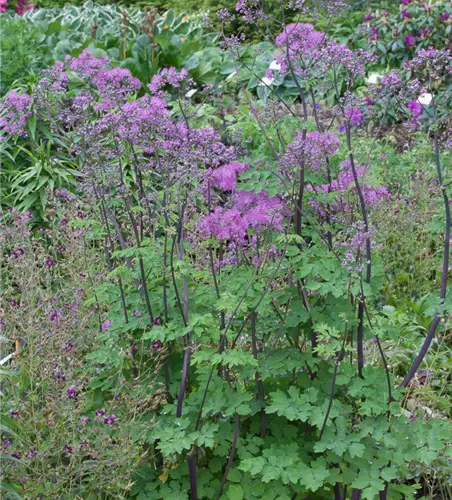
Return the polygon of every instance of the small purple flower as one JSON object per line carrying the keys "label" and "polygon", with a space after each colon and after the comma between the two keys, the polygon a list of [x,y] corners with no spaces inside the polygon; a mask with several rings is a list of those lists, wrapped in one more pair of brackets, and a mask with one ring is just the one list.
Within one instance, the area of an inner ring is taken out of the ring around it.
{"label": "small purple flower", "polygon": [[17,258],[22,255],[24,255],[25,251],[24,248],[20,247],[13,252],[13,256],[16,258]]}
{"label": "small purple flower", "polygon": [[8,413],[10,414],[11,418],[15,419],[19,418],[19,412],[15,410],[12,410]]}
{"label": "small purple flower", "polygon": [[373,101],[370,97],[366,96],[364,99],[364,102],[366,106],[371,106],[373,105]]}
{"label": "small purple flower", "polygon": [[67,392],[67,396],[68,400],[75,399],[77,394],[75,385],[71,385],[68,389]]}
{"label": "small purple flower", "polygon": [[37,454],[37,450],[35,448],[31,448],[26,452],[25,457],[26,458],[30,459],[35,457]]}
{"label": "small purple flower", "polygon": [[339,133],[344,133],[345,131],[345,126],[346,125],[343,124],[339,125],[338,130]]}
{"label": "small purple flower", "polygon": [[73,448],[71,446],[67,445],[65,445],[63,449],[64,449],[64,453],[65,452],[68,454],[72,454],[73,450]]}
{"label": "small purple flower", "polygon": [[62,350],[66,352],[70,352],[73,348],[74,346],[71,342],[67,342],[69,343],[65,343],[62,347]]}
{"label": "small purple flower", "polygon": [[21,457],[20,453],[17,452],[13,453],[10,455],[18,460],[22,459],[21,458]]}
{"label": "small purple flower", "polygon": [[115,424],[116,418],[115,414],[111,414],[104,418],[104,423],[108,425],[112,425]]}
{"label": "small purple flower", "polygon": [[59,381],[63,381],[66,380],[66,377],[63,375],[62,370],[60,365],[58,365],[54,370],[54,374],[55,378]]}
{"label": "small purple flower", "polygon": [[64,246],[61,246],[57,247],[56,251],[59,253],[63,253],[66,252],[66,248]]}
{"label": "small purple flower", "polygon": [[9,451],[11,448],[11,441],[7,439],[6,439],[2,441],[2,446],[5,451]]}
{"label": "small purple flower", "polygon": [[81,418],[80,416],[80,421],[82,424],[86,424],[86,423],[90,422],[91,419],[90,418],[86,416],[82,416]]}
{"label": "small purple flower", "polygon": [[79,277],[84,278],[86,278],[86,274],[85,274],[81,272],[80,274],[79,272]]}
{"label": "small purple flower", "polygon": [[363,20],[364,22],[368,22],[372,20],[373,18],[373,17],[372,13],[366,13],[368,14],[364,15]]}
{"label": "small purple flower", "polygon": [[413,117],[417,117],[421,115],[423,110],[422,104],[417,101],[411,100],[413,101],[409,101],[407,106],[410,112]]}
{"label": "small purple flower", "polygon": [[405,36],[404,41],[406,47],[410,47],[414,45],[416,42],[416,37],[412,34],[407,34],[409,35]]}
{"label": "small purple flower", "polygon": [[85,215],[82,211],[79,211],[81,210],[77,211],[77,217],[81,219],[82,219],[86,216]]}
{"label": "small purple flower", "polygon": [[421,368],[420,373],[421,376],[430,377],[433,375],[433,371],[430,369],[422,369]]}
{"label": "small purple flower", "polygon": [[104,416],[105,414],[105,410],[103,409],[99,409],[95,411],[95,415],[98,417]]}
{"label": "small purple flower", "polygon": [[157,350],[162,348],[162,343],[159,341],[154,341],[151,346],[153,347],[151,348]]}
{"label": "small purple flower", "polygon": [[111,320],[105,320],[102,324],[101,328],[103,332],[107,332],[112,325],[112,324]]}
{"label": "small purple flower", "polygon": [[371,27],[370,32],[370,38],[369,36],[370,41],[378,41],[378,31],[375,27]]}
{"label": "small purple flower", "polygon": [[161,316],[157,316],[154,321],[153,324],[157,326],[160,326],[162,321],[162,320]]}
{"label": "small purple flower", "polygon": [[136,349],[137,351],[137,346],[136,342],[133,342],[130,347],[130,352],[133,353]]}
{"label": "small purple flower", "polygon": [[418,36],[423,39],[424,39],[429,35],[431,30],[428,28],[421,27],[418,31]]}
{"label": "small purple flower", "polygon": [[404,5],[408,5],[414,0],[401,0],[401,4]]}
{"label": "small purple flower", "polygon": [[135,310],[135,308],[132,312],[132,316],[137,317],[141,317],[142,315],[142,314],[139,310]]}
{"label": "small purple flower", "polygon": [[87,440],[83,440],[80,444],[79,447],[81,451],[84,448],[88,447],[89,443]]}
{"label": "small purple flower", "polygon": [[371,343],[377,345],[378,343],[378,342],[377,338],[372,338],[370,341]]}
{"label": "small purple flower", "polygon": [[13,299],[8,299],[8,303],[13,307],[19,307],[19,303]]}
{"label": "small purple flower", "polygon": [[401,15],[403,19],[409,19],[411,16],[410,12],[406,10],[402,10]]}
{"label": "small purple flower", "polygon": [[68,190],[61,188],[55,190],[55,195],[58,197],[60,197],[66,200],[70,199],[71,195],[71,194]]}
{"label": "small purple flower", "polygon": [[56,262],[54,258],[48,257],[45,261],[45,265],[49,267],[49,268],[54,266]]}
{"label": "small purple flower", "polygon": [[417,416],[413,413],[411,413],[409,417],[409,422],[411,423],[415,422],[418,418],[418,416]]}
{"label": "small purple flower", "polygon": [[450,16],[447,12],[443,12],[440,17],[441,20],[444,21],[448,21]]}
{"label": "small purple flower", "polygon": [[58,313],[56,311],[52,311],[49,315],[49,317],[50,321],[55,322],[58,317]]}
{"label": "small purple flower", "polygon": [[27,481],[30,479],[26,476],[22,478],[21,481],[23,483],[29,482]]}

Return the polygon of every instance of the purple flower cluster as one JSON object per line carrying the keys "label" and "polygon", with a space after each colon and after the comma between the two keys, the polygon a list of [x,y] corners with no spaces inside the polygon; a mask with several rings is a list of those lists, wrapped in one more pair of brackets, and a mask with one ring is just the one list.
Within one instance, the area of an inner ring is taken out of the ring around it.
{"label": "purple flower cluster", "polygon": [[216,169],[212,172],[210,177],[212,185],[223,191],[231,191],[235,189],[237,182],[237,175],[245,171],[249,168],[249,164],[244,163],[233,162],[222,166]]}
{"label": "purple flower cluster", "polygon": [[336,152],[341,144],[336,134],[329,132],[322,133],[315,131],[307,134],[305,139],[303,133],[298,133],[292,143],[288,145],[286,153],[280,160],[280,168],[284,170],[287,169],[299,168],[303,165],[308,166],[314,170],[316,170],[325,165],[327,158]]}
{"label": "purple flower cluster", "polygon": [[27,94],[18,94],[15,90],[8,93],[5,99],[1,104],[0,108],[0,112],[2,115],[0,119],[0,129],[10,135],[17,135],[21,136],[25,135],[25,131],[28,118],[32,115],[31,108],[34,100]]}
{"label": "purple flower cluster", "polygon": [[[345,160],[341,165],[337,177],[329,184],[325,184],[314,186],[310,184],[306,185],[306,190],[318,194],[325,193],[335,193],[334,202],[329,204],[329,210],[335,212],[347,212],[351,210],[352,204],[347,199],[345,195],[349,190],[356,191],[356,187],[350,160]],[[363,181],[366,173],[365,168],[358,164],[355,167],[366,205],[370,207],[375,205],[381,200],[387,198],[390,194],[387,188],[383,186],[375,187]],[[326,205],[314,197],[309,203],[322,217],[326,216]]]}
{"label": "purple flower cluster", "polygon": [[230,208],[218,206],[208,215],[203,218],[199,224],[198,228],[201,234],[205,237],[213,237],[220,240],[231,241],[245,246],[248,242],[248,232],[251,228],[258,232],[266,228],[274,228],[280,231],[282,230],[282,223],[285,212],[285,206],[279,198],[275,197],[269,197],[266,191],[262,191],[258,193],[243,191],[236,192],[231,200],[231,204]]}
{"label": "purple flower cluster", "polygon": [[350,107],[345,110],[345,118],[350,121],[351,126],[355,126],[357,127],[361,124],[364,119],[364,113],[361,109],[354,107]]}

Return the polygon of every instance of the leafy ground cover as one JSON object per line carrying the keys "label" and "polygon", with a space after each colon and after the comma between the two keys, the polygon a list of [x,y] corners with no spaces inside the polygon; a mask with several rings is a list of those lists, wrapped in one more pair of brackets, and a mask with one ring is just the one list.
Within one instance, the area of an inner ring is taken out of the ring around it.
{"label": "leafy ground cover", "polygon": [[[1,54],[20,54],[5,64],[0,115],[2,166],[1,232],[2,272],[1,355],[16,354],[2,365],[1,486],[4,498],[269,499],[451,499],[451,301],[450,297],[451,189],[451,98],[452,54],[446,45],[450,4],[434,1],[429,19],[422,21],[423,4],[407,0],[383,13],[372,8],[356,14],[342,0],[313,6],[301,1],[266,9],[255,0],[240,0],[232,11],[219,10],[217,28],[207,27],[198,15],[87,4],[1,16],[8,37]],[[417,28],[414,43],[387,46],[390,29],[403,39]],[[430,31],[420,35],[421,21]]]}

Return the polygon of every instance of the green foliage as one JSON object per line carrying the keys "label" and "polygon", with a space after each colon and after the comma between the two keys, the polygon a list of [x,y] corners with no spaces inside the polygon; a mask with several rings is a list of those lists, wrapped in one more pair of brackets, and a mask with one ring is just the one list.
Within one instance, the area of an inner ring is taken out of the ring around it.
{"label": "green foliage", "polygon": [[[198,20],[169,10],[142,30],[143,12],[129,9],[129,30],[119,36],[120,8],[88,5],[27,14],[25,20],[6,19],[7,26],[21,26],[24,47],[38,40],[36,66],[90,49],[129,70],[145,84],[164,66],[185,67],[198,83],[218,85],[210,103],[201,101],[193,90],[184,101],[185,88],[168,95],[170,115],[178,125],[190,123],[187,136],[213,124],[225,144],[249,165],[232,192],[213,190],[219,209],[229,208],[237,192],[267,193],[284,201],[284,229],[250,226],[243,246],[200,234],[199,223],[212,209],[205,182],[211,167],[206,151],[189,146],[164,169],[152,162],[162,148],[158,129],[146,149],[131,140],[118,149],[119,137],[99,134],[99,163],[92,179],[82,167],[87,158],[72,149],[81,129],[46,122],[41,114],[29,117],[26,136],[2,141],[2,204],[10,210],[1,219],[2,295],[6,311],[0,346],[6,355],[20,339],[20,354],[0,376],[4,401],[1,427],[4,469],[1,486],[8,498],[87,498],[186,499],[192,494],[187,459],[196,463],[198,499],[215,499],[223,481],[222,500],[332,499],[339,492],[347,499],[358,488],[363,499],[375,500],[386,487],[389,500],[415,499],[432,485],[432,494],[450,492],[451,452],[451,298],[439,304],[437,291],[443,257],[444,211],[435,178],[436,168],[428,137],[414,136],[403,154],[395,136],[372,138],[372,127],[358,130],[351,150],[360,166],[366,164],[365,186],[385,186],[391,194],[369,207],[369,223],[377,230],[372,238],[372,280],[363,280],[363,268],[347,266],[343,251],[357,232],[360,204],[354,183],[339,193],[311,187],[326,183],[324,169],[303,168],[302,230],[295,234],[293,205],[300,167],[284,173],[284,154],[300,130],[317,131],[315,118],[300,120],[295,82],[286,76],[268,88],[261,81],[274,57],[274,46],[267,41],[242,48],[237,62],[218,48],[216,34],[205,33]],[[438,311],[442,320],[424,365],[406,391],[398,388]],[[338,151],[328,157],[328,175],[337,180],[350,153],[345,136],[340,136]],[[351,36],[360,12],[334,26],[330,32],[342,42]],[[323,118],[334,130],[333,94],[321,90]],[[361,375],[356,368],[356,333],[361,320],[365,362]],[[69,74],[68,103],[83,87]],[[449,165],[452,154],[445,148],[437,152],[443,165]],[[55,197],[56,188],[66,188],[77,194]],[[26,209],[35,212],[31,222],[19,214]],[[32,87],[33,77],[25,74],[22,87]],[[230,262],[221,259],[239,247]],[[317,208],[333,208],[331,217]],[[170,178],[172,168],[185,173]],[[100,24],[96,34],[91,33],[91,24]],[[365,315],[358,315],[365,296]],[[184,394],[181,414],[177,398]],[[6,74],[16,74],[12,63]],[[286,108],[273,99],[285,99]]]}
{"label": "green foliage", "polygon": [[9,18],[4,15],[0,15],[0,25],[2,33],[2,42],[0,48],[0,56],[2,63],[1,68],[0,93],[3,97],[16,81],[27,75],[27,79],[33,81],[40,70],[51,64],[53,60],[45,50],[41,32],[38,27],[31,27],[27,22],[20,18],[16,19]]}

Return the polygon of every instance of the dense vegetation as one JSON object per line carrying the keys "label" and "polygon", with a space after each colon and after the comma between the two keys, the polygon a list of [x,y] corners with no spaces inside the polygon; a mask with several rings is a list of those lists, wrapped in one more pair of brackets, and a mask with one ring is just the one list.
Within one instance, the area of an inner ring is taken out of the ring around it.
{"label": "dense vegetation", "polygon": [[448,1],[385,3],[348,6],[344,1],[272,3],[244,0],[206,16],[190,3],[143,9],[140,2],[106,5],[44,1],[34,8],[27,2],[2,2],[0,144],[2,157],[0,234],[2,261],[1,320],[1,488],[4,498],[157,499],[452,499],[451,394],[452,305],[450,292],[452,117],[452,5]]}

